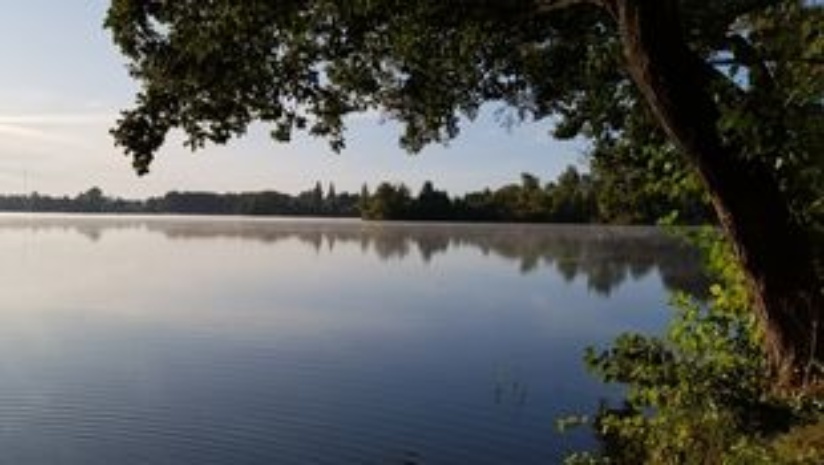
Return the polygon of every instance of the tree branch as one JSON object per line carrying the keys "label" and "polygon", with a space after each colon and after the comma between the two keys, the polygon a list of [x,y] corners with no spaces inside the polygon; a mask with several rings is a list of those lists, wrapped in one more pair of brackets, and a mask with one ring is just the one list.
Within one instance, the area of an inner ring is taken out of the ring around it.
{"label": "tree branch", "polygon": [[736,60],[750,69],[750,79],[757,85],[770,89],[775,86],[775,82],[771,72],[755,47],[745,38],[739,34],[734,34],[727,37],[727,41],[729,48]]}

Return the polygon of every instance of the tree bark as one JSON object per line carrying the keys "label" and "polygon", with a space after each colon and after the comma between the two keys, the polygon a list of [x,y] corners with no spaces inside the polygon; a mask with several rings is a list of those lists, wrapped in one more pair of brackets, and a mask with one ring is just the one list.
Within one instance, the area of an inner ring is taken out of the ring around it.
{"label": "tree bark", "polygon": [[617,21],[629,72],[660,125],[691,162],[711,195],[713,206],[727,235],[732,241],[752,292],[755,309],[765,328],[767,353],[781,383],[797,385],[806,381],[814,369],[824,362],[824,301],[821,278],[816,273],[810,237],[793,219],[788,202],[777,181],[764,160],[746,160],[740,156],[741,149],[724,144],[718,131],[719,111],[708,90],[709,78],[714,70],[689,49],[681,31],[676,0],[605,0],[605,4]]}

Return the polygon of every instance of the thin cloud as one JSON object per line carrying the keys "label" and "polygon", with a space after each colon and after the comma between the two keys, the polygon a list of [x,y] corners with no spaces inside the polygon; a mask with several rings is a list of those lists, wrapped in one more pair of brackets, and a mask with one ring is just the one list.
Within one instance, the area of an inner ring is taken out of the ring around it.
{"label": "thin cloud", "polygon": [[[32,143],[54,145],[73,148],[87,148],[87,144],[83,143],[76,135],[61,133],[37,127],[39,124],[32,123],[26,124],[16,123],[12,123],[0,117],[0,135],[9,136],[14,139],[23,140]],[[44,125],[49,123],[39,123]]]}
{"label": "thin cloud", "polygon": [[15,136],[32,139],[39,139],[48,138],[48,133],[42,130],[12,123],[8,123],[0,119],[0,134]]}
{"label": "thin cloud", "polygon": [[115,113],[101,113],[55,113],[33,114],[11,115],[0,115],[0,125],[15,126],[19,127],[26,126],[55,125],[82,125],[108,123],[113,121],[115,117]]}

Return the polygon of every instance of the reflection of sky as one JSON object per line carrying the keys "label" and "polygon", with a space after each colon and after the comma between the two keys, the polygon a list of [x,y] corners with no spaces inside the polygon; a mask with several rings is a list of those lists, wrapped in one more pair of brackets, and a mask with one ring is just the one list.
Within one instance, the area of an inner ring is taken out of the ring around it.
{"label": "reflection of sky", "polygon": [[[605,391],[584,374],[580,362],[583,346],[604,342],[623,330],[658,328],[664,322],[666,297],[657,269],[614,287],[609,296],[594,294],[584,273],[567,282],[554,266],[540,265],[524,275],[503,238],[494,243],[508,252],[485,254],[478,243],[450,234],[449,247],[428,261],[417,253],[380,255],[378,249],[393,250],[402,236],[413,252],[423,230],[380,242],[370,228],[351,237],[333,231],[363,227],[359,223],[257,222],[252,226],[231,222],[156,220],[133,224],[84,219],[73,222],[47,217],[4,216],[0,221],[0,279],[5,289],[0,302],[0,426],[0,446],[23,461],[39,457],[43,463],[56,463],[38,440],[62,446],[64,463],[89,463],[89,457],[108,457],[120,463],[157,462],[240,463],[304,463],[329,454],[350,457],[346,463],[384,460],[393,463],[417,454],[433,459],[425,463],[501,463],[504,457],[522,463],[546,463],[546,457],[556,457],[562,444],[582,437],[559,438],[552,433],[552,418],[563,413],[589,411]],[[312,245],[317,228],[327,228],[319,249]]]}

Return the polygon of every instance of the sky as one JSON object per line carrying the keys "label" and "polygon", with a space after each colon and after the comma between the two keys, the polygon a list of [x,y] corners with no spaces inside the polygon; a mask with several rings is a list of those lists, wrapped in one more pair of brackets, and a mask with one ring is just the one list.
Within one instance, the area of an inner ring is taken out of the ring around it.
{"label": "sky", "polygon": [[125,64],[102,25],[109,0],[0,0],[3,12],[0,23],[0,193],[38,193],[54,195],[74,195],[96,185],[109,195],[140,199],[174,190],[194,190],[224,192],[276,190],[293,194],[311,187],[317,182],[334,183],[337,191],[358,191],[363,183],[373,186],[382,181],[404,182],[415,191],[426,180],[432,180],[436,186],[456,194],[519,181],[521,172],[531,172],[546,181],[555,178],[568,164],[585,165],[585,146],[581,141],[555,142],[548,133],[549,123],[524,123],[510,130],[501,126],[490,109],[463,128],[461,135],[447,146],[434,145],[413,156],[398,147],[399,127],[391,122],[381,122],[378,115],[352,118],[347,133],[347,148],[339,155],[329,150],[327,142],[300,135],[287,145],[271,141],[264,127],[254,126],[248,135],[225,146],[210,147],[193,153],[180,144],[181,138],[172,136],[158,154],[148,175],[137,177],[129,161],[115,145],[107,130],[113,126],[119,111],[131,106],[137,85],[127,74]]}

